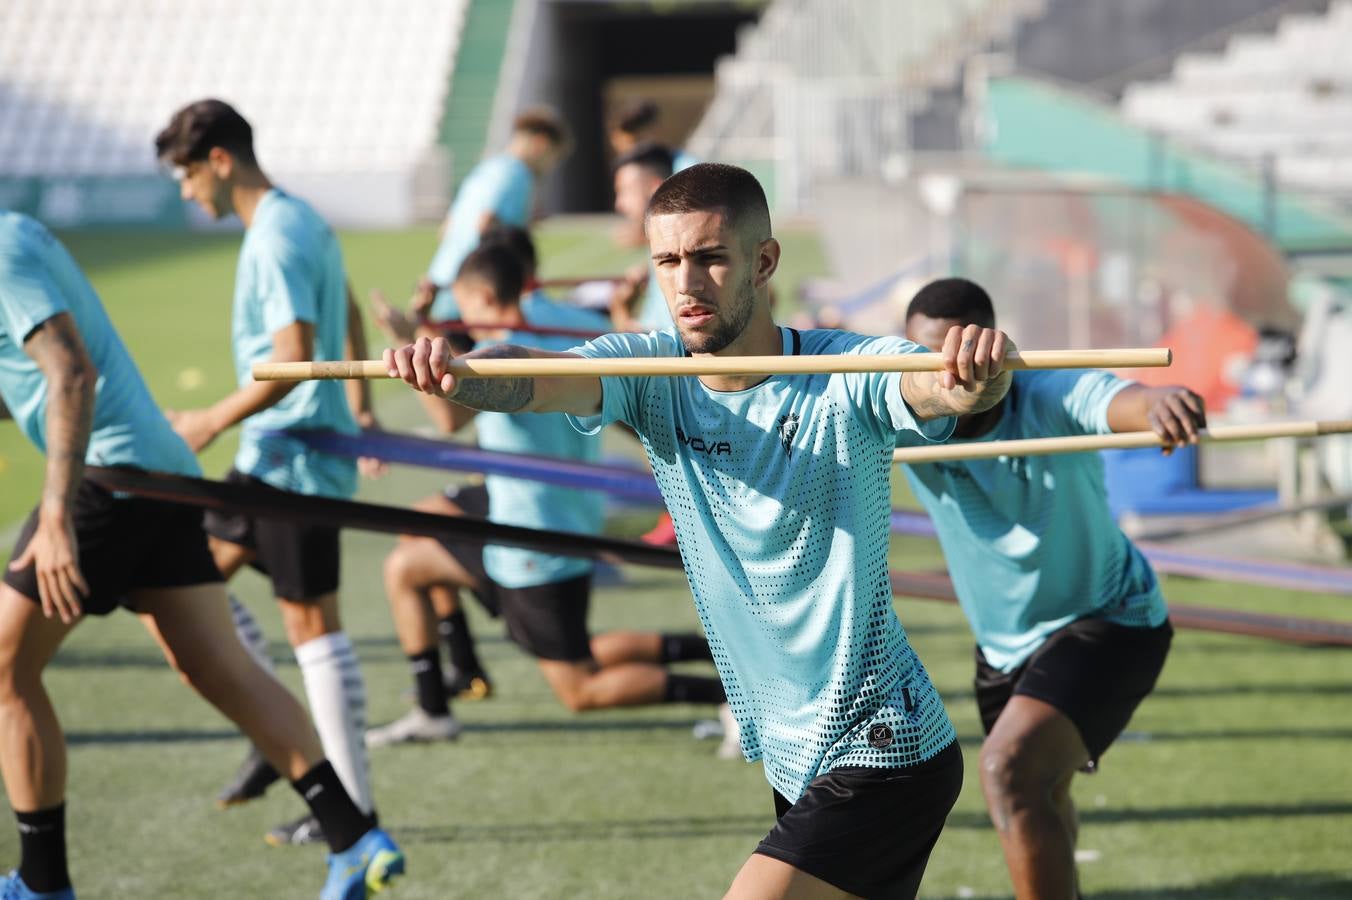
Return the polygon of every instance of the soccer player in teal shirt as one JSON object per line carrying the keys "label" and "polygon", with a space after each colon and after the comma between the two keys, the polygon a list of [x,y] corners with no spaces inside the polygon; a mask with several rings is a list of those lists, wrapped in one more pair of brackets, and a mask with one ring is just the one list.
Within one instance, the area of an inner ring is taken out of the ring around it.
{"label": "soccer player in teal shirt", "polygon": [[[615,210],[641,233],[648,202],[660,186],[674,171],[673,157],[669,148],[649,143],[636,146],[616,160],[614,167]],[[662,331],[674,329],[674,323],[651,261],[618,284],[611,305],[611,318],[616,331]]]}
{"label": "soccer player in teal shirt", "polygon": [[[981,781],[1018,897],[1073,898],[1077,891],[1074,858],[1076,820],[1069,787],[1076,770],[1092,770],[1153,687],[1165,661],[1172,634],[1163,597],[1150,565],[1115,523],[1107,503],[1102,460],[1096,452],[923,464],[904,467],[910,484],[934,522],[959,600],[976,636],[976,697],[986,738],[981,752]],[[1153,429],[1173,445],[1194,441],[1205,420],[1202,399],[1183,387],[1147,388],[1102,371],[1020,371],[1002,402],[983,413],[960,418],[954,439],[968,442]],[[935,349],[954,326],[995,327],[994,309],[985,291],[970,281],[952,277],[926,285],[907,309],[906,336]]]}
{"label": "soccer player in teal shirt", "polygon": [[479,244],[483,233],[496,225],[527,227],[534,211],[534,191],[537,183],[555,169],[571,150],[571,140],[562,122],[551,109],[537,108],[525,111],[516,118],[509,143],[503,152],[479,162],[461,184],[443,225],[440,243],[418,292],[419,303],[434,321],[459,319],[459,310],[451,286],[463,261]]}
{"label": "soccer player in teal shirt", "polygon": [[[429,591],[435,587],[467,588],[505,619],[510,638],[533,657],[557,698],[572,711],[673,702],[723,703],[725,696],[718,678],[670,673],[664,664],[695,658],[710,659],[707,642],[698,636],[626,632],[591,635],[587,623],[593,560],[514,548],[423,538],[403,539],[386,561],[387,588],[400,639],[414,676],[418,705],[403,717],[368,733],[371,746],[450,739],[458,733],[442,679]],[[477,341],[488,346],[507,340],[546,350],[567,350],[576,340],[516,330],[524,325],[593,328],[595,315],[533,296],[529,305],[519,300],[527,271],[520,236],[509,232],[499,239],[490,237],[464,261],[455,285],[465,319]],[[603,526],[603,496],[594,491],[573,489],[491,474],[486,481],[487,510],[471,488],[444,499],[438,511],[484,516],[493,522],[559,533],[598,534]],[[599,460],[600,440],[577,432],[562,414],[484,412],[424,396],[429,414],[444,432],[455,432],[474,421],[482,449],[512,453],[531,453],[591,462]]]}
{"label": "soccer player in teal shirt", "polygon": [[[353,303],[336,235],[307,204],[272,185],[254,155],[251,127],[239,113],[219,99],[193,103],[178,111],[156,139],[157,157],[175,169],[184,199],[195,202],[215,219],[237,213],[246,229],[236,275],[233,309],[232,342],[239,388],[208,408],[171,414],[171,423],[192,449],[198,452],[229,426],[243,423],[239,448],[227,480],[274,488],[281,500],[291,493],[349,499],[356,490],[357,462],[310,449],[290,432],[317,429],[351,434],[374,425],[367,385],[315,381],[298,384],[254,382],[250,365],[264,361],[333,360],[366,356],[360,316]],[[342,628],[339,612],[340,533],[335,526],[280,521],[211,511],[206,520],[217,565],[227,579],[248,564],[270,577],[325,750],[360,808],[374,812],[365,744],[365,692],[355,650]],[[220,800],[226,806],[258,796],[275,774],[253,753]],[[311,816],[274,830],[270,843],[303,843],[321,840]],[[241,634],[249,641],[262,637],[246,608],[235,606]],[[255,654],[266,660],[266,643]]]}
{"label": "soccer player in teal shirt", "polygon": [[23,526],[0,588],[0,770],[19,825],[20,860],[17,871],[0,879],[0,896],[14,900],[69,900],[74,897],[67,867],[65,833],[66,758],[63,734],[40,677],[65,638],[87,615],[104,616],[121,606],[140,615],[154,629],[168,657],[191,686],[248,734],[295,787],[322,823],[333,853],[323,899],[363,896],[403,870],[402,853],[354,804],[331,765],[321,758],[319,742],[296,699],[235,640],[225,589],[208,548],[198,509],[112,493],[84,478],[85,465],[128,467],[198,477],[197,459],[161,414],[93,289],[64,247],[40,223],[20,214],[0,211],[0,418],[11,418],[48,459],[40,503]]}
{"label": "soccer player in teal shirt", "polygon": [[[999,331],[974,326],[952,329],[943,346],[941,372],[838,375],[456,379],[445,371],[451,352],[445,340],[424,340],[385,355],[390,370],[421,390],[475,408],[503,412],[566,412],[587,432],[613,421],[627,422],[642,440],[673,518],[691,589],[734,713],[747,760],[761,759],[774,792],[778,822],[732,882],[728,897],[914,897],[930,853],[960,789],[962,763],[951,722],[896,616],[888,576],[891,453],[901,435],[913,441],[944,440],[958,415],[983,411],[1002,399],[1010,380],[1002,365],[1009,344]],[[733,166],[701,163],[669,177],[649,203],[646,229],[653,258],[677,331],[606,336],[565,354],[505,345],[474,352],[487,357],[645,357],[908,353],[923,349],[908,341],[829,331],[796,332],[773,323],[768,290],[780,256],[763,190],[751,174]]]}

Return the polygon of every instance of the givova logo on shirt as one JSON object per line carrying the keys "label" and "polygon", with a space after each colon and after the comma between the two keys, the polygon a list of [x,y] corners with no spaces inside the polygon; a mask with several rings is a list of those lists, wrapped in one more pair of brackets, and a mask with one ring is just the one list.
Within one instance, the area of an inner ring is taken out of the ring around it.
{"label": "givova logo on shirt", "polygon": [[679,443],[691,451],[708,455],[731,455],[730,441],[706,441],[703,437],[689,436],[677,427],[676,436]]}

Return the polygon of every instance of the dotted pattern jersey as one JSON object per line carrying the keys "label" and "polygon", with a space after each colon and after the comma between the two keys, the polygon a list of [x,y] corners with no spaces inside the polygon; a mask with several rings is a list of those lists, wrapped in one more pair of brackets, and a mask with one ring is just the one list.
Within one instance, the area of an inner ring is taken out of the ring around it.
{"label": "dotted pattern jersey", "polygon": [[[898,373],[774,376],[746,391],[716,393],[694,378],[604,378],[602,415],[573,421],[585,432],[622,420],[639,434],[674,522],[689,582],[740,732],[747,760],[763,759],[767,779],[782,795],[796,801],[813,778],[838,766],[905,767],[928,759],[955,739],[942,703],[895,614],[887,570],[890,457],[897,440],[944,440],[954,427],[951,418],[920,424],[902,400]],[[785,354],[895,354],[922,350],[908,341],[827,331],[784,331]],[[684,354],[675,333],[608,335],[573,351],[587,357],[670,357]]]}
{"label": "dotted pattern jersey", "polygon": [[[913,490],[933,520],[960,601],[989,664],[1007,673],[1022,663],[1054,632],[1077,619],[1097,615],[1126,626],[1156,627],[1167,618],[1167,610],[1153,569],[1114,521],[1107,502],[1102,458],[1094,452],[1038,457],[1013,457],[904,467]],[[1108,433],[1107,410],[1112,400],[1128,383],[1104,371],[1066,371],[1053,372],[1015,371],[1000,423],[976,442],[1062,435]]]}

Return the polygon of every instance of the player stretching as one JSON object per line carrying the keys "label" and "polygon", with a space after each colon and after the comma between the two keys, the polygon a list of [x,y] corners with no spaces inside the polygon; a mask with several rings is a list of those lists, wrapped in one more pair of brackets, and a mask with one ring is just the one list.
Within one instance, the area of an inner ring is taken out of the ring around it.
{"label": "player stretching", "polygon": [[571,150],[571,139],[563,122],[549,108],[535,108],[522,113],[514,120],[512,135],[504,151],[479,162],[465,178],[443,223],[441,240],[424,279],[419,285],[414,298],[416,307],[438,321],[459,318],[458,305],[450,286],[466,256],[477,247],[484,232],[497,225],[525,227],[530,223],[534,210],[534,193],[536,184],[554,170]]}
{"label": "player stretching", "polygon": [[[311,450],[287,431],[322,429],[352,434],[371,422],[368,391],[332,383],[282,385],[252,381],[250,365],[260,361],[334,360],[366,355],[360,317],[351,299],[337,237],[309,206],[272,185],[254,156],[251,127],[239,113],[222,101],[207,99],[182,108],[155,140],[157,156],[175,169],[184,199],[194,201],[214,219],[237,213],[246,228],[235,282],[232,339],[239,389],[207,408],[170,414],[172,426],[198,452],[229,427],[244,422],[238,453],[226,480],[275,488],[280,503],[291,493],[350,498],[356,489],[356,466],[352,460]],[[216,564],[227,579],[248,564],[270,577],[287,634],[299,664],[314,720],[327,754],[351,795],[366,814],[374,814],[365,741],[366,699],[356,654],[340,623],[338,598],[340,543],[338,527],[271,520],[211,511],[205,519]],[[257,797],[275,775],[255,751],[220,798],[225,805]],[[312,817],[306,816],[269,833],[270,844],[322,841]],[[246,608],[236,605],[237,628],[262,661],[267,659],[266,644]]]}
{"label": "player stretching", "polygon": [[[973,326],[952,331],[943,348],[943,372],[770,376],[454,379],[444,373],[451,354],[444,340],[424,340],[385,355],[392,370],[421,390],[478,408],[505,412],[562,411],[589,433],[615,420],[628,423],[641,437],[675,523],[688,579],[740,730],[746,759],[763,759],[779,820],[735,878],[728,897],[913,897],[932,849],[961,786],[962,761],[951,723],[894,610],[887,569],[890,456],[900,434],[912,440],[942,440],[952,432],[954,415],[983,411],[1001,400],[1010,380],[1002,368],[1007,340],[998,332]],[[751,173],[735,167],[702,163],[669,177],[649,203],[646,229],[653,259],[679,333],[608,335],[571,352],[583,358],[905,353],[922,350],[908,341],[829,331],[798,332],[774,325],[768,291],[780,257],[763,191]],[[523,347],[502,346],[475,353],[493,357],[567,356]]]}
{"label": "player stretching", "polygon": [[[980,778],[1018,898],[1076,898],[1074,854],[1077,824],[1069,788],[1076,770],[1092,771],[1154,685],[1165,661],[1173,633],[1152,567],[1116,524],[1107,505],[1102,461],[1096,453],[1068,454],[905,466],[909,482],[935,524],[957,594],[976,636],[976,698],[986,738],[981,751]],[[1147,388],[1099,371],[1016,372],[1005,400],[985,412],[960,418],[954,437],[971,442],[1151,429],[1175,445],[1193,441],[1205,422],[1201,398],[1182,387]],[[943,279],[923,287],[908,307],[906,336],[936,349],[953,327],[995,327],[995,312],[985,290],[964,279]]]}
{"label": "player stretching", "polygon": [[200,511],[163,502],[118,496],[84,479],[84,465],[127,466],[199,477],[197,460],[161,414],[93,290],[68,253],[42,225],[20,214],[0,212],[0,396],[24,433],[47,455],[41,502],[26,521],[0,588],[0,768],[19,829],[19,870],[0,880],[0,896],[10,900],[74,898],[67,869],[65,834],[66,754],[63,735],[41,677],[63,640],[86,615],[106,615],[121,605],[153,624],[170,658],[190,685],[245,732],[290,781],[321,823],[332,852],[323,898],[361,898],[404,870],[402,853],[353,802],[320,749],[302,708],[280,683],[251,659],[234,635],[226,594],[202,530]]}
{"label": "player stretching", "polygon": [[[708,644],[698,635],[665,635],[622,632],[590,636],[587,628],[593,561],[513,548],[416,538],[402,540],[386,561],[386,582],[400,640],[413,671],[419,705],[403,717],[368,734],[370,746],[454,738],[460,729],[450,712],[439,663],[436,631],[426,589],[433,585],[473,590],[492,609],[500,609],[512,640],[537,659],[541,672],[560,701],[573,711],[668,702],[723,703],[725,696],[718,678],[671,674],[660,662],[708,658]],[[573,340],[512,330],[527,324],[585,328],[593,322],[591,315],[534,298],[529,319],[519,301],[525,276],[521,248],[490,239],[466,258],[454,284],[463,317],[477,342],[492,344],[508,339],[542,349],[571,347]],[[603,497],[594,491],[570,489],[524,479],[488,476],[486,511],[478,492],[462,491],[439,511],[486,515],[491,521],[555,532],[597,534],[603,523]],[[541,453],[565,459],[597,461],[601,442],[574,430],[563,415],[486,413],[425,395],[428,412],[445,432],[457,431],[474,420],[482,449],[513,453]]]}

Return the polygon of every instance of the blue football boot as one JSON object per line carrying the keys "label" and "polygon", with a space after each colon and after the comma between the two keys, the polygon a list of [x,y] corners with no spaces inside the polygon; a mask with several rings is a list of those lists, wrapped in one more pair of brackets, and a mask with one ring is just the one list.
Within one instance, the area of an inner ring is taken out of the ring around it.
{"label": "blue football boot", "polygon": [[388,834],[381,829],[373,828],[365,834],[351,847],[342,853],[330,854],[328,860],[328,875],[320,900],[362,900],[388,887],[395,877],[403,875],[405,871],[405,856]]}
{"label": "blue football boot", "polygon": [[76,895],[71,887],[56,891],[40,893],[32,890],[22,879],[17,871],[12,871],[7,875],[0,879],[0,900],[75,900]]}

